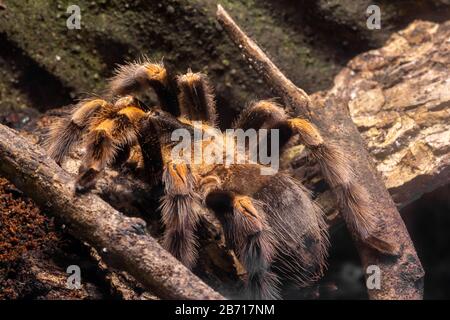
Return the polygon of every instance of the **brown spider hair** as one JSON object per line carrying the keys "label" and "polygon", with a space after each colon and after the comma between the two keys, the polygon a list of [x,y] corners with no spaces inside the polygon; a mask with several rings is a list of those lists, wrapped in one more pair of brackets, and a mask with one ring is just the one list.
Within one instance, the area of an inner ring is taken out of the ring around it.
{"label": "brown spider hair", "polygon": [[[59,163],[78,142],[83,141],[86,149],[76,182],[76,191],[85,191],[94,186],[97,178],[105,167],[112,164],[118,165],[127,161],[131,147],[138,145],[141,151],[147,182],[152,185],[160,181],[164,188],[164,194],[161,198],[161,219],[165,229],[163,246],[190,269],[197,260],[197,226],[205,211],[210,209],[221,223],[227,245],[233,250],[247,271],[247,296],[260,299],[275,299],[281,297],[280,284],[283,280],[290,280],[302,287],[309,285],[323,275],[329,243],[324,215],[303,186],[286,172],[277,172],[270,176],[260,175],[262,164],[252,162],[228,166],[204,162],[196,163],[192,158],[180,162],[174,159],[172,153],[174,146],[171,136],[175,129],[185,129],[193,137],[192,148],[197,144],[202,148],[214,142],[195,139],[194,129],[206,131],[216,129],[216,107],[212,88],[205,74],[190,72],[173,78],[163,65],[144,60],[119,67],[117,72],[110,82],[106,96],[111,100],[94,99],[81,101],[67,116],[50,129],[49,153]],[[335,143],[325,141],[316,127],[305,119],[289,118],[281,107],[270,99],[251,104],[234,123],[234,128],[249,129],[279,129],[282,150],[295,135],[310,151],[319,164],[331,187],[339,191],[339,200],[345,209],[344,213],[353,221],[351,231],[380,251],[390,249],[388,245],[376,237],[375,231],[378,221],[366,212],[369,194],[354,183],[354,176],[346,156]],[[130,95],[149,87],[158,95],[159,106],[149,108]],[[203,122],[199,127],[197,121]]]}

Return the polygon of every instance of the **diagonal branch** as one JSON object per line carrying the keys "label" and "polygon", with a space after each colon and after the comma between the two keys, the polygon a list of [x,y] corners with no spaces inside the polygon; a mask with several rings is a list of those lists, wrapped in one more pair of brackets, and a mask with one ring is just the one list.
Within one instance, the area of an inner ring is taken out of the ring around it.
{"label": "diagonal branch", "polygon": [[371,205],[369,209],[383,220],[385,227],[380,232],[384,240],[399,245],[398,255],[394,257],[384,255],[372,249],[366,244],[361,242],[353,235],[361,258],[364,269],[371,265],[379,266],[381,273],[381,289],[368,289],[369,297],[373,299],[421,299],[423,295],[423,282],[424,272],[406,228],[391,198],[374,166],[361,137],[350,117],[346,106],[332,96],[326,100],[312,99],[301,89],[294,85],[273,63],[254,41],[247,36],[232,19],[226,11],[219,5],[217,15],[219,21],[232,40],[242,51],[248,61],[282,99],[287,106],[298,115],[308,118],[319,127],[321,132],[325,139],[336,140],[345,152],[352,155],[352,166],[356,172],[356,183],[365,187],[372,196]]}
{"label": "diagonal branch", "polygon": [[268,57],[253,40],[248,37],[232,19],[220,4],[218,7],[217,16],[220,22],[234,43],[243,51],[244,55],[259,74],[264,77],[267,81],[279,95],[282,98],[285,105],[293,110],[297,109],[300,114],[305,115],[309,113],[308,111],[310,103],[310,99],[307,93],[293,84],[278,68]]}
{"label": "diagonal branch", "polygon": [[11,129],[0,124],[0,174],[11,181],[37,203],[42,206],[66,224],[70,233],[79,239],[87,242],[97,249],[107,263],[126,271],[133,276],[147,288],[162,298],[171,299],[223,299],[223,297],[208,286],[160,246],[157,241],[146,233],[145,221],[137,218],[130,218],[117,211],[93,193],[80,196],[74,194],[73,177],[61,168],[38,147],[32,144]]}

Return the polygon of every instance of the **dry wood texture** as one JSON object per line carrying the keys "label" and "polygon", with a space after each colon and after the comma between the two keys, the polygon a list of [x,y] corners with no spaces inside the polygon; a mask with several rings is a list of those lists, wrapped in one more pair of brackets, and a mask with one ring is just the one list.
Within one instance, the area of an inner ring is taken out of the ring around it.
{"label": "dry wood texture", "polygon": [[[428,22],[416,21],[402,31],[393,35],[384,47],[364,53],[351,60],[335,79],[334,87],[330,91],[314,93],[311,97],[322,104],[327,100],[348,106],[352,118],[362,136],[379,172],[397,207],[401,208],[419,198],[424,194],[450,183],[450,77],[448,67],[450,63],[450,43],[445,39],[450,39],[450,22],[439,24]],[[318,185],[321,179],[314,168],[309,168],[306,176],[304,167],[299,167],[304,157],[300,147],[294,147],[286,153],[284,161],[288,166],[292,166],[295,175],[309,185]],[[319,195],[319,199],[329,216],[334,216],[335,204],[329,192]]]}
{"label": "dry wood texture", "polygon": [[403,206],[415,200],[425,193],[449,183],[450,177],[450,76],[448,67],[450,63],[450,22],[439,24],[428,22],[416,21],[403,31],[393,35],[385,46],[380,49],[367,52],[354,59],[340,73],[336,78],[334,87],[326,95],[325,100],[330,100],[334,96],[348,106],[353,120],[365,141],[379,171],[398,206]]}

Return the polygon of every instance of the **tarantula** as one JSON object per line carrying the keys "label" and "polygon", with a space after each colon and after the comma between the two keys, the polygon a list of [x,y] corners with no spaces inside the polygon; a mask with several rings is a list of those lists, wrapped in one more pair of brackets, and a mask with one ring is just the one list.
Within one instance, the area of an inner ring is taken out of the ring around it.
{"label": "tarantula", "polygon": [[[264,299],[280,298],[280,284],[282,279],[290,279],[300,286],[305,286],[321,277],[324,271],[329,243],[326,224],[321,209],[312,201],[308,192],[299,181],[284,172],[277,172],[270,175],[260,175],[262,164],[254,162],[229,165],[190,161],[174,161],[172,152],[175,144],[170,134],[177,129],[210,131],[216,127],[216,109],[213,91],[205,74],[191,72],[172,78],[163,65],[145,60],[120,66],[109,83],[106,100],[95,98],[80,101],[68,115],[50,129],[48,152],[59,164],[75,145],[82,141],[87,148],[75,183],[77,192],[83,192],[94,186],[97,178],[106,166],[122,164],[129,160],[131,148],[140,148],[147,181],[152,184],[161,180],[165,191],[161,199],[162,222],[165,228],[163,246],[190,269],[195,264],[197,253],[196,227],[204,210],[211,210],[221,223],[227,245],[232,248],[247,271],[247,290],[249,298]],[[346,157],[336,146],[323,140],[317,128],[305,119],[289,118],[281,107],[271,100],[251,103],[235,121],[234,127],[244,129],[279,129],[279,147],[284,148],[294,136],[299,137],[302,144],[309,148],[312,157],[317,161],[332,187],[340,191],[339,201],[345,204],[345,213],[353,222],[352,228],[364,241],[373,236],[377,221],[365,211],[369,197],[365,190],[353,183],[353,174]],[[158,97],[159,107],[148,107],[132,95],[151,87]],[[221,139],[206,141],[196,138],[193,134],[193,143],[205,148]]]}

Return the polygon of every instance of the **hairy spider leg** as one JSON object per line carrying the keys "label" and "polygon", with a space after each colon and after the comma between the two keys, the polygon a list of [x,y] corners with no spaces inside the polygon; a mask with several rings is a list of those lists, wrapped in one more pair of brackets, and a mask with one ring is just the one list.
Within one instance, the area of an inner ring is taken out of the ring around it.
{"label": "hairy spider leg", "polygon": [[192,268],[196,261],[197,257],[198,243],[196,235],[196,231],[202,209],[201,198],[197,191],[197,181],[196,176],[189,164],[185,162],[173,161],[171,153],[173,142],[170,137],[174,130],[183,128],[192,131],[190,124],[180,121],[167,112],[161,111],[153,113],[148,113],[146,118],[141,119],[138,140],[142,150],[145,168],[149,175],[150,183],[161,179],[164,187],[164,194],[161,199],[161,207],[162,222],[165,228],[162,246],[187,267]]}
{"label": "hairy spider leg", "polygon": [[158,97],[159,103],[162,109],[176,116],[179,111],[176,93],[176,87],[175,80],[171,78],[169,73],[162,63],[153,63],[146,59],[134,62],[119,66],[116,70],[114,76],[110,79],[107,91],[108,97],[121,96],[131,94],[136,94],[150,88],[152,88]]}
{"label": "hairy spider leg", "polygon": [[162,221],[165,227],[165,231],[163,241],[163,246],[187,267],[192,268],[196,261],[198,244],[196,233],[197,226],[201,215],[201,200],[199,195],[196,191],[196,179],[189,165],[185,163],[176,163],[169,161],[165,163],[162,176],[165,193],[161,200],[161,207]]}
{"label": "hairy spider leg", "polygon": [[207,195],[206,200],[206,205],[215,212],[222,225],[228,246],[233,249],[247,271],[247,286],[246,290],[247,298],[252,299],[280,299],[279,282],[277,275],[272,271],[271,267],[275,254],[276,243],[271,230],[266,221],[264,212],[251,197],[237,194],[231,191],[221,190],[214,190]]}
{"label": "hairy spider leg", "polygon": [[53,158],[59,165],[67,155],[80,141],[82,136],[89,124],[92,117],[102,110],[112,110],[114,106],[102,99],[89,99],[81,101],[72,108],[69,115],[58,120],[50,127],[49,134],[45,142],[45,145],[51,158]]}
{"label": "hairy spider leg", "polygon": [[261,101],[251,105],[235,123],[240,126],[246,127],[255,125],[266,126],[270,129],[280,129],[280,146],[281,150],[289,142],[292,137],[297,135],[302,143],[310,150],[313,159],[318,162],[325,179],[331,188],[335,190],[338,202],[345,220],[350,222],[350,231],[361,240],[383,253],[390,254],[395,250],[391,244],[377,237],[377,230],[383,227],[381,220],[372,214],[368,209],[370,205],[370,196],[365,188],[355,183],[355,176],[347,156],[335,143],[324,140],[315,125],[305,119],[298,118],[288,119],[281,107],[272,101]]}
{"label": "hairy spider leg", "polygon": [[[94,186],[99,173],[108,165],[112,164],[119,152],[124,150],[128,150],[128,146],[130,146],[137,142],[137,135],[136,124],[147,114],[131,99],[129,100],[130,104],[125,104],[119,98],[118,103],[118,110],[107,117],[101,116],[92,124],[86,139],[86,152],[82,160],[75,186],[78,192],[82,192]],[[122,161],[126,161],[127,157],[121,157]]]}
{"label": "hairy spider leg", "polygon": [[179,101],[181,116],[193,121],[204,121],[209,125],[215,127],[217,118],[216,111],[216,105],[213,90],[205,74],[199,73],[193,73],[190,69],[186,74],[180,75],[177,78],[179,93],[178,97]]}

